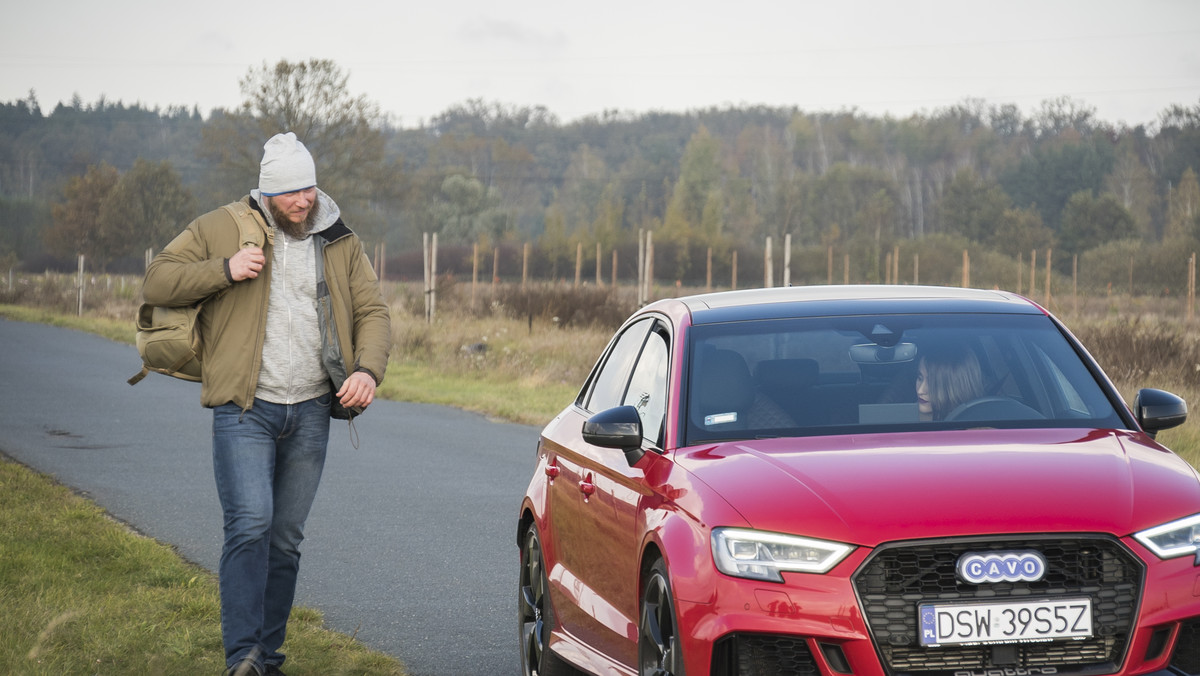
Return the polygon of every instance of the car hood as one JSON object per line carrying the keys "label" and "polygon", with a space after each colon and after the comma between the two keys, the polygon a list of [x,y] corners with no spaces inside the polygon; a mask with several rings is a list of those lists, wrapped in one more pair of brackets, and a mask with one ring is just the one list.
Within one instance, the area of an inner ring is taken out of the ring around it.
{"label": "car hood", "polygon": [[723,498],[755,529],[792,533],[868,546],[899,539],[1021,532],[1103,532],[1121,536],[1200,511],[1200,482],[1190,465],[1140,434],[1109,430],[1046,429],[1040,430],[978,430],[747,440],[681,450],[676,461]]}

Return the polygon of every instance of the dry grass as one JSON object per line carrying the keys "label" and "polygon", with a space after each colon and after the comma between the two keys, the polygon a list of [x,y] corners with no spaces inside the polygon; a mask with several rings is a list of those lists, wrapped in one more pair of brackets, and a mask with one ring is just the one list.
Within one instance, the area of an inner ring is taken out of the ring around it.
{"label": "dry grass", "polygon": [[[1178,317],[1147,312],[1146,313],[1100,317],[1078,317],[1068,322],[1068,326],[1086,347],[1113,381],[1127,402],[1132,405],[1139,389],[1149,387],[1170,391],[1191,402],[1200,401],[1200,338],[1189,324]],[[1182,426],[1162,432],[1158,440],[1174,450],[1196,467],[1200,467],[1200,419],[1194,413]]]}
{"label": "dry grass", "polygon": [[[393,312],[393,356],[380,396],[403,400],[451,405],[507,420],[537,425],[545,423],[570,402],[617,325],[636,308],[632,290],[544,283],[499,286],[460,284],[450,277],[439,279],[434,321],[425,319],[425,297],[418,284],[385,284],[385,293]],[[1130,403],[1140,387],[1154,387],[1174,392],[1190,401],[1200,400],[1200,338],[1183,317],[1179,298],[1113,296],[1054,297],[1049,306],[1085,344]],[[49,274],[19,277],[12,285],[0,284],[0,302],[38,308],[21,318],[92,330],[117,340],[132,342],[134,314],[140,290],[140,279],[111,276],[85,277],[84,319],[74,317],[78,303],[77,276]],[[1161,433],[1160,440],[1200,467],[1200,416],[1194,416],[1180,427]]]}
{"label": "dry grass", "polygon": [[543,425],[571,401],[616,327],[634,308],[632,303],[623,307],[622,295],[593,287],[576,291],[565,285],[532,285],[524,291],[517,286],[500,288],[496,293],[480,290],[473,305],[468,293],[449,285],[439,292],[434,320],[427,320],[420,290],[414,286],[389,285],[387,293],[392,310],[393,343],[392,356],[380,396],[400,400],[451,405],[522,424]]}

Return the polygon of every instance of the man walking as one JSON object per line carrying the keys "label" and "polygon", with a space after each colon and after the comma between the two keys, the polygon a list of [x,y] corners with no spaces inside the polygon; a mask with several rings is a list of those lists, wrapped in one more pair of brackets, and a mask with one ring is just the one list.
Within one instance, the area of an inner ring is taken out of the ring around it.
{"label": "man walking", "polygon": [[296,586],[303,529],[323,471],[331,417],[350,418],[370,405],[385,372],[391,340],[389,311],[360,239],[342,222],[336,202],[317,187],[314,159],[293,132],[275,135],[265,145],[257,188],[237,202],[198,217],[155,258],[147,270],[143,292],[147,304],[183,307],[207,298],[199,319],[203,341],[201,404],[213,410],[213,462],[217,489],[224,515],[224,544],[219,566],[222,634],[229,675],[260,676],[282,673],[282,646]]}

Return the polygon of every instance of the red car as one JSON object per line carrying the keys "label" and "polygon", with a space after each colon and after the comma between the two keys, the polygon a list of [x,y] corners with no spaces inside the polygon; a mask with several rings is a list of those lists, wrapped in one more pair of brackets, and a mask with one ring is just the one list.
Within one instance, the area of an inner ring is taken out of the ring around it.
{"label": "red car", "polygon": [[1200,674],[1200,478],[1190,465],[1154,441],[1155,433],[1187,418],[1184,400],[1160,390],[1141,389],[1132,412],[1088,353],[1056,318],[1029,300],[1006,292],[925,287],[849,286],[738,291],[659,301],[634,313],[613,338],[574,401],[544,428],[518,522],[520,639],[524,674],[758,675],[885,676],[1019,676],[1127,674]]}

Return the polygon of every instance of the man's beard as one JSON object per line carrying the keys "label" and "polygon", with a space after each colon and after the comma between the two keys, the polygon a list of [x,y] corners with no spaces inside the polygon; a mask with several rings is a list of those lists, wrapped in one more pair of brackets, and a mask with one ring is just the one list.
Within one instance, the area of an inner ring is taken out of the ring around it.
{"label": "man's beard", "polygon": [[318,206],[314,203],[304,221],[298,224],[292,222],[285,213],[278,209],[273,199],[267,199],[267,205],[275,225],[287,235],[295,240],[304,239],[310,233],[315,222]]}

